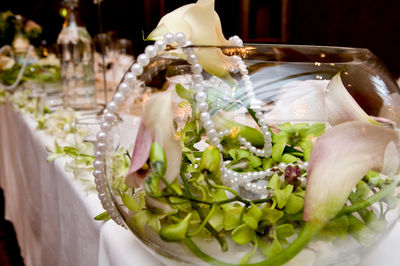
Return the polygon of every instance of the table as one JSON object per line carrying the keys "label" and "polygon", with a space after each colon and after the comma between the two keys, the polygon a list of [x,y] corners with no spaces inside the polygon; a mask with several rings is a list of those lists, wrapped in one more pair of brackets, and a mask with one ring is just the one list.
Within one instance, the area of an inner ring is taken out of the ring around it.
{"label": "table", "polygon": [[[5,200],[5,218],[13,223],[24,261],[27,266],[34,265],[63,265],[85,266],[98,265],[102,266],[143,265],[161,265],[161,263],[143,248],[133,234],[111,221],[103,222],[93,220],[95,216],[103,211],[95,191],[85,191],[80,182],[74,179],[73,175],[64,171],[65,158],[60,158],[51,164],[46,162],[47,154],[45,147],[53,143],[54,137],[36,129],[37,123],[27,115],[14,110],[10,104],[0,105],[0,186],[4,190]],[[396,250],[400,239],[400,227],[398,223],[388,237],[363,259],[360,266],[374,266],[378,265],[393,266],[400,266],[400,253]]]}

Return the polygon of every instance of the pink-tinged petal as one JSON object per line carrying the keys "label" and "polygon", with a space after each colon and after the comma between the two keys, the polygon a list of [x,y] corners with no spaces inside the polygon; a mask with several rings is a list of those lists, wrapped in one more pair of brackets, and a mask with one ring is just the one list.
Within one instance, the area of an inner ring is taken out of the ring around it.
{"label": "pink-tinged petal", "polygon": [[172,94],[173,90],[168,90],[170,91],[156,93],[151,96],[146,104],[144,112],[144,123],[153,137],[153,142],[161,143],[166,153],[167,163],[165,177],[170,183],[179,175],[182,155],[181,150],[181,145],[179,139],[175,133],[173,112],[172,105]]}
{"label": "pink-tinged petal", "polygon": [[328,110],[328,121],[332,126],[348,121],[363,121],[379,125],[379,123],[369,117],[364,111],[358,104],[350,94],[345,87],[340,76],[340,73],[336,74],[329,83],[326,89],[326,103]]}
{"label": "pink-tinged petal", "polygon": [[352,121],[343,123],[327,130],[325,134],[317,140],[310,158],[306,191],[304,211],[304,220],[317,225],[323,225],[336,215],[345,204],[351,191],[369,170],[373,170],[380,171],[383,165],[385,156],[389,144],[389,154],[393,147],[391,143],[398,144],[398,136],[394,130],[364,122],[356,121]]}
{"label": "pink-tinged petal", "polygon": [[129,186],[134,187],[139,187],[142,183],[145,177],[146,177],[146,173],[139,173],[138,170],[142,168],[142,167],[146,162],[149,157],[150,149],[152,142],[152,138],[151,133],[146,127],[142,118],[136,138],[129,171],[125,179],[125,183]]}

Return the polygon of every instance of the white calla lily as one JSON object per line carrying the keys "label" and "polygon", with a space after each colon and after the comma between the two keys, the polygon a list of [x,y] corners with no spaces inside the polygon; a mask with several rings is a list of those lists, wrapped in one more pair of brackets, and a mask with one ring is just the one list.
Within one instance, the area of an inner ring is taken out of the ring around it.
{"label": "white calla lily", "polygon": [[[392,172],[397,172],[399,158],[398,157],[396,144],[399,143],[398,136],[394,130],[369,123],[358,121],[349,121],[331,128],[321,137],[317,141],[314,147],[309,163],[304,210],[304,220],[316,225],[324,225],[339,212],[344,205],[351,191],[369,170],[383,170]],[[387,160],[388,155],[396,156]]]}
{"label": "white calla lily", "polygon": [[160,21],[157,27],[152,31],[148,37],[148,39],[161,40],[165,34],[170,32],[174,33],[181,32],[185,33],[186,37],[196,45],[227,45],[228,41],[224,38],[219,17],[214,8],[214,0],[198,0],[197,3],[185,5],[165,15]]}
{"label": "white calla lily", "polygon": [[368,116],[365,112],[358,104],[350,94],[345,87],[339,73],[332,78],[326,89],[326,103],[328,111],[328,122],[333,126],[346,121],[363,121],[378,125],[380,124]]}
{"label": "white calla lily", "polygon": [[[224,37],[219,17],[214,8],[214,0],[198,0],[197,3],[185,5],[165,15],[160,21],[157,27],[149,35],[147,39],[152,40],[162,40],[165,34],[170,32],[175,33],[181,32],[185,34],[187,39],[191,41],[195,45],[221,46],[230,44]],[[193,52],[199,57],[199,62],[207,72],[216,76],[230,80],[229,70],[229,66],[235,62],[229,57],[224,55],[220,49],[216,48],[198,48]]]}
{"label": "white calla lily", "polygon": [[164,149],[166,154],[167,162],[165,177],[168,182],[172,182],[179,174],[182,154],[180,142],[175,133],[173,121],[172,96],[173,90],[153,94],[146,103],[146,105],[143,111],[143,115],[136,139],[134,150],[132,156],[131,166],[125,180],[126,184],[132,187],[137,187],[141,185],[147,174],[138,172],[143,165],[148,159],[152,142],[158,142]]}

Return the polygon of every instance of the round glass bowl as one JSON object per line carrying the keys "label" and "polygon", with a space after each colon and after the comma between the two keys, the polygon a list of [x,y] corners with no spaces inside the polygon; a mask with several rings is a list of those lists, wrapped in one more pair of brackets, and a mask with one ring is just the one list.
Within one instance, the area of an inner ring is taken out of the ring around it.
{"label": "round glass bowl", "polygon": [[[182,41],[179,37],[165,52],[162,41],[147,49],[125,75],[113,99],[108,105],[97,139],[97,148],[94,174],[99,195],[104,207],[116,222],[130,229],[149,251],[157,255],[162,262],[169,264],[211,264],[215,262],[278,265],[289,261],[295,265],[331,265],[337,263],[358,264],[363,253],[390,231],[398,217],[397,195],[399,142],[396,133],[400,120],[400,100],[399,89],[379,60],[367,49],[309,46],[249,44],[242,47],[204,47],[191,46],[180,48]],[[110,130],[118,124],[121,136],[117,142]],[[365,154],[375,154],[372,160],[365,159]]]}

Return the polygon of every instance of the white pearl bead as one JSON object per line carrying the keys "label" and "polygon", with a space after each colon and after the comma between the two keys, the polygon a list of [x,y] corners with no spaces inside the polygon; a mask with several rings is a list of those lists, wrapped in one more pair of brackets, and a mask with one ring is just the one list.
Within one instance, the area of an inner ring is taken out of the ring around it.
{"label": "white pearl bead", "polygon": [[156,56],[158,52],[156,47],[153,45],[148,45],[145,49],[145,54],[150,58],[152,58]]}
{"label": "white pearl bead", "polygon": [[198,60],[198,57],[194,54],[189,54],[187,60],[190,64],[196,64]]}
{"label": "white pearl bead", "polygon": [[113,97],[113,101],[118,105],[122,104],[125,100],[125,96],[122,93],[118,92],[116,93],[115,93]]}
{"label": "white pearl bead", "polygon": [[167,33],[163,36],[165,37],[163,38],[167,45],[168,44],[172,44],[174,41],[174,35],[171,33]]}
{"label": "white pearl bead", "polygon": [[96,151],[95,154],[96,159],[100,160],[104,160],[105,156],[105,153],[98,151]]}
{"label": "white pearl bead", "polygon": [[96,136],[97,141],[100,142],[105,142],[107,140],[108,134],[102,131],[99,131]]}
{"label": "white pearl bead", "polygon": [[93,163],[93,165],[94,169],[98,170],[102,170],[103,169],[105,164],[104,163],[104,162],[99,160],[95,160]]}
{"label": "white pearl bead", "polygon": [[118,109],[118,105],[113,101],[112,101],[108,103],[107,106],[107,110],[111,113],[115,113]]}
{"label": "white pearl bead", "polygon": [[220,142],[218,137],[215,137],[210,140],[211,145],[216,146],[217,146],[221,143]]}
{"label": "white pearl bead", "polygon": [[165,50],[166,46],[166,44],[164,40],[159,40],[155,42],[154,45],[158,51],[162,51]]}
{"label": "white pearl bead", "polygon": [[259,111],[257,112],[256,112],[255,116],[257,117],[255,118],[261,119],[263,117],[263,113]]}
{"label": "white pearl bead", "polygon": [[192,80],[197,83],[200,83],[203,79],[202,75],[200,74],[193,74],[192,76]]}
{"label": "white pearl bead", "polygon": [[210,114],[207,112],[201,112],[199,117],[202,122],[206,122],[206,121],[210,120]]}
{"label": "white pearl bead", "polygon": [[175,34],[175,40],[177,44],[181,46],[185,45],[186,41],[186,37],[184,33],[183,32],[179,32]]}
{"label": "white pearl bead", "polygon": [[266,120],[263,118],[262,118],[258,120],[258,122],[261,126],[265,126],[266,124]]}
{"label": "white pearl bead", "polygon": [[109,132],[112,128],[111,124],[110,123],[105,121],[106,122],[103,122],[100,126],[101,130],[105,132]]}
{"label": "white pearl bead", "polygon": [[[243,75],[242,78],[242,80],[247,81],[251,80],[249,79],[251,78],[247,75]],[[246,84],[244,85],[248,85],[248,84],[244,83]],[[250,85],[251,85],[250,83],[249,86]]]}
{"label": "white pearl bead", "polygon": [[247,75],[248,74],[248,70],[246,69],[240,69],[240,73],[243,75]]}
{"label": "white pearl bead", "polygon": [[112,123],[116,120],[116,116],[112,113],[109,112],[105,113],[104,117],[105,121],[110,122],[108,123]]}
{"label": "white pearl bead", "polygon": [[141,65],[137,63],[136,63],[132,65],[130,70],[137,76],[141,75],[143,73],[143,69],[142,65]]}
{"label": "white pearl bead", "polygon": [[97,170],[97,169],[93,171],[93,176],[97,179],[101,181],[101,179],[100,179],[103,175],[103,171],[99,170]]}
{"label": "white pearl bead", "polygon": [[[125,95],[129,93],[130,87],[124,82],[120,84],[118,88],[119,88],[119,90],[122,94],[126,94]],[[127,73],[130,74],[133,76],[135,76],[131,73]]]}
{"label": "white pearl bead", "polygon": [[208,104],[206,102],[202,102],[198,104],[198,109],[203,112],[206,111],[208,111]]}
{"label": "white pearl bead", "polygon": [[[124,81],[127,83],[131,85],[137,80],[136,76],[132,73],[131,72],[127,72],[125,76],[124,77]],[[121,83],[121,85],[124,84],[126,83]]]}
{"label": "white pearl bead", "polygon": [[98,142],[96,145],[96,150],[99,151],[104,152],[106,150],[107,146],[107,144],[103,142]]}
{"label": "white pearl bead", "polygon": [[[94,177],[95,176],[95,180],[94,181],[96,185],[96,189],[98,187],[102,187],[103,185],[103,179],[101,178],[103,174],[104,173],[99,174],[95,174],[99,177],[96,177],[93,172]],[[100,171],[102,171],[101,169]]]}
{"label": "white pearl bead", "polygon": [[197,63],[195,65],[194,63],[191,67],[191,70],[193,74],[201,74],[203,69],[201,65]]}
{"label": "white pearl bead", "polygon": [[206,102],[205,101],[207,98],[207,94],[205,92],[201,91],[200,91],[196,93],[195,96],[195,100],[200,103],[202,102]]}
{"label": "white pearl bead", "polygon": [[146,54],[140,54],[137,58],[137,60],[138,64],[142,65],[144,67],[148,65],[150,61],[150,59],[148,55]]}
{"label": "white pearl bead", "polygon": [[286,168],[286,164],[283,162],[282,162],[277,166],[281,169],[282,169]]}
{"label": "white pearl bead", "polygon": [[211,139],[212,138],[217,137],[218,134],[217,133],[215,129],[211,129],[206,132],[207,136],[207,137]]}
{"label": "white pearl bead", "polygon": [[200,91],[204,90],[204,87],[200,84],[202,83],[195,83],[193,86],[194,90],[196,91]]}
{"label": "white pearl bead", "polygon": [[250,149],[251,154],[252,153],[255,153],[256,151],[256,149],[253,145]]}
{"label": "white pearl bead", "polygon": [[220,144],[218,144],[217,147],[221,152],[223,149],[222,145]]}
{"label": "white pearl bead", "polygon": [[203,127],[207,130],[214,128],[214,123],[210,120],[203,122]]}

